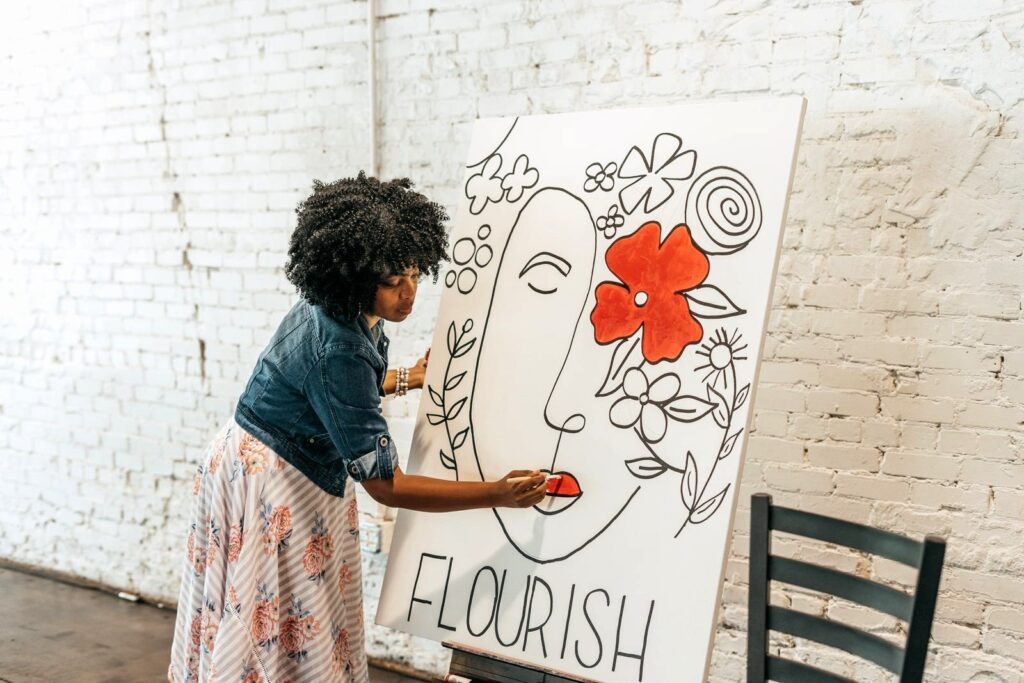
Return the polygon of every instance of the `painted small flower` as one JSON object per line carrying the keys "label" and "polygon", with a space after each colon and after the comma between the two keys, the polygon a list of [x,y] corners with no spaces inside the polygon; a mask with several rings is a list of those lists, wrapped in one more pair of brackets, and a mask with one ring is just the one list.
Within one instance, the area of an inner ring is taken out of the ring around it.
{"label": "painted small flower", "polygon": [[624,374],[622,387],[625,396],[619,399],[612,405],[609,415],[611,422],[616,426],[622,428],[631,428],[639,422],[639,430],[644,440],[650,443],[657,443],[664,437],[667,429],[668,418],[664,404],[675,398],[681,387],[679,377],[671,373],[660,376],[651,384],[643,371],[637,368],[631,368]]}
{"label": "painted small flower", "polygon": [[519,201],[525,190],[536,185],[539,179],[539,173],[536,168],[529,167],[529,161],[526,155],[520,155],[514,163],[513,169],[501,179],[501,187],[507,191],[505,199],[509,202]]}
{"label": "painted small flower", "polygon": [[737,354],[747,348],[747,344],[741,344],[742,337],[737,329],[730,339],[724,328],[720,328],[701,345],[697,353],[706,358],[706,362],[695,368],[696,371],[708,370],[702,381],[707,381],[710,377],[712,385],[721,383],[728,389],[728,375],[724,372],[737,360],[744,360],[748,358]]}
{"label": "painted small flower", "polygon": [[642,327],[641,351],[649,363],[678,359],[686,346],[700,341],[704,330],[691,313],[684,293],[700,285],[707,276],[709,269],[708,257],[693,244],[689,230],[685,225],[677,225],[662,242],[660,238],[662,226],[657,222],[648,222],[635,232],[612,243],[604,256],[610,271],[622,281],[604,281],[596,287],[596,305],[590,316],[595,332],[595,341],[600,344],[608,344],[631,336]]}
{"label": "painted small flower", "polygon": [[195,474],[193,483],[192,494],[193,496],[197,496],[200,490],[203,473],[203,467],[200,465]]}
{"label": "painted small flower", "polygon": [[599,189],[606,191],[613,190],[615,181],[614,176],[618,166],[615,162],[610,162],[606,164],[596,162],[591,164],[585,169],[586,177],[583,187],[585,192],[593,192]]}
{"label": "painted small flower", "polygon": [[619,179],[632,180],[619,191],[619,199],[624,211],[631,214],[642,204],[645,212],[650,213],[664,204],[674,193],[673,181],[682,181],[692,176],[696,160],[696,152],[692,150],[682,151],[682,139],[670,133],[661,133],[654,138],[649,156],[637,147],[632,147],[623,160],[618,173]]}
{"label": "painted small flower", "polygon": [[246,666],[240,678],[241,683],[264,683],[262,676],[257,669],[251,666]]}
{"label": "painted small flower", "polygon": [[499,154],[495,154],[487,159],[479,173],[472,175],[467,182],[465,188],[466,195],[470,202],[470,213],[475,214],[480,214],[489,202],[499,202],[506,191],[502,186],[502,178],[497,176],[502,165],[502,159]]}
{"label": "painted small flower", "polygon": [[624,225],[625,217],[619,213],[619,207],[613,204],[608,210],[607,215],[599,216],[596,220],[596,225],[598,230],[602,231],[605,237],[609,239],[614,238],[618,229]]}

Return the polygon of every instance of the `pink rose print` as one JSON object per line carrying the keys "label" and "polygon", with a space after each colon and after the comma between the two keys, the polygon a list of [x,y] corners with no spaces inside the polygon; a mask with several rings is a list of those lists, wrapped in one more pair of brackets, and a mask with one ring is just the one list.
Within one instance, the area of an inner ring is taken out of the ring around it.
{"label": "pink rose print", "polygon": [[200,546],[196,546],[195,537],[195,528],[190,530],[187,540],[187,558],[189,563],[192,567],[194,572],[198,575],[204,573],[207,563],[206,548]]}
{"label": "pink rose print", "polygon": [[241,437],[237,459],[242,462],[246,474],[256,474],[265,471],[267,463],[267,450],[265,445],[253,436],[247,432]]}
{"label": "pink rose print", "polygon": [[193,646],[198,646],[201,640],[203,631],[202,626],[203,621],[202,616],[202,608],[196,608],[196,616],[193,616],[190,627],[190,639]]}
{"label": "pink rose print", "polygon": [[288,611],[288,616],[281,622],[279,642],[288,657],[300,662],[309,656],[305,647],[306,643],[314,639],[320,630],[320,626],[316,619],[312,616],[309,610],[304,609],[300,599],[293,597],[291,606]]}
{"label": "pink rose print", "polygon": [[207,620],[203,629],[203,647],[209,652],[213,652],[219,625],[211,620]]}
{"label": "pink rose print", "polygon": [[235,562],[239,557],[243,544],[243,532],[240,524],[232,524],[229,530],[228,549],[227,559],[229,563]]}
{"label": "pink rose print", "polygon": [[263,531],[261,538],[264,552],[269,555],[276,551],[280,551],[288,546],[288,540],[292,533],[292,516],[289,506],[279,506],[273,507],[270,503],[261,502],[260,516],[263,524]]}
{"label": "pink rose print", "polygon": [[301,649],[305,641],[302,630],[300,620],[294,616],[289,616],[281,624],[280,642],[285,651],[292,655],[297,654]]}
{"label": "pink rose print", "polygon": [[311,531],[311,535],[304,552],[303,565],[311,580],[318,581],[324,577],[326,561],[332,557],[334,549],[333,542],[333,537],[326,528],[323,517],[318,513],[314,514],[314,525]]}
{"label": "pink rose print", "polygon": [[358,517],[358,508],[356,499],[354,497],[348,505],[346,511],[346,518],[350,534],[357,535],[359,522]]}
{"label": "pink rose print", "polygon": [[277,642],[278,638],[276,631],[279,617],[279,598],[268,591],[265,583],[258,586],[258,597],[252,617],[250,631],[253,638],[264,649],[269,650]]}
{"label": "pink rose print", "polygon": [[350,569],[347,563],[344,563],[339,570],[338,583],[338,589],[340,593],[344,594],[352,578]]}
{"label": "pink rose print", "polygon": [[338,673],[342,671],[349,672],[351,668],[351,650],[349,642],[349,634],[347,629],[342,628],[332,627],[333,646],[331,660],[331,668],[333,673]]}
{"label": "pink rose print", "polygon": [[218,440],[215,445],[214,450],[209,462],[208,471],[211,475],[215,474],[219,467],[222,460],[225,449],[225,441],[221,440]]}

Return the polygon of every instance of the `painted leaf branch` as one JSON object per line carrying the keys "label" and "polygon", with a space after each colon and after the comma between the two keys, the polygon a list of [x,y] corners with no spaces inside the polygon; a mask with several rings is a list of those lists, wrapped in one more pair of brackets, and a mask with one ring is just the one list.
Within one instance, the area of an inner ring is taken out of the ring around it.
{"label": "painted leaf branch", "polygon": [[687,452],[687,463],[681,486],[681,498],[687,514],[675,537],[678,537],[689,523],[699,524],[711,518],[723,503],[730,487],[730,483],[713,495],[706,496],[707,490],[718,464],[732,453],[742,430],[731,433],[734,416],[739,407],[743,405],[749,393],[749,383],[737,392],[735,362],[730,345],[730,355],[728,365],[723,368],[723,387],[721,391],[714,386],[715,379],[705,385],[709,403],[715,404],[709,412],[722,431],[722,439],[715,458],[702,485],[696,461],[691,453]]}
{"label": "painted leaf branch", "polygon": [[622,340],[616,344],[605,380],[595,396],[600,397],[607,396],[615,392],[622,387],[624,375],[631,368],[639,368],[644,361],[640,347],[640,334],[636,333],[631,337]]}
{"label": "painted leaf branch", "polygon": [[[739,354],[746,348],[737,331],[730,337],[720,328],[697,353],[707,358],[707,363],[696,370],[710,369],[703,379],[705,398],[681,392],[681,379],[670,371],[650,380],[647,369],[655,367],[641,354],[641,336],[637,334],[621,340],[615,346],[607,374],[596,396],[620,395],[609,410],[609,420],[619,428],[631,428],[649,454],[625,461],[625,466],[632,476],[644,480],[656,478],[670,471],[681,474],[680,496],[687,513],[676,538],[689,523],[700,524],[711,518],[726,500],[731,483],[711,495],[708,489],[719,463],[734,451],[743,429],[733,431],[734,415],[748,400],[750,384],[737,388],[736,362],[747,358]],[[655,447],[665,436],[669,422],[696,423],[710,416],[723,433],[717,452],[706,474],[702,474],[692,451],[687,451],[684,469],[674,466],[656,451]]]}
{"label": "painted leaf branch", "polygon": [[702,500],[704,490],[699,487],[698,467],[692,452],[687,452],[686,470],[681,482],[681,496],[688,513],[687,520],[696,524],[705,521],[712,516],[721,504],[730,485],[728,485],[716,495],[706,500]]}
{"label": "painted leaf branch", "polygon": [[460,386],[467,373],[463,371],[452,375],[452,367],[454,360],[467,354],[473,349],[477,338],[468,336],[473,327],[473,319],[467,319],[459,329],[453,320],[449,325],[446,337],[446,345],[448,357],[440,391],[428,385],[428,391],[431,401],[439,412],[427,412],[428,423],[435,426],[444,424],[449,450],[439,449],[439,457],[444,467],[454,471],[456,480],[459,478],[456,451],[464,445],[470,430],[468,426],[452,434],[452,423],[462,412],[468,399],[465,395],[451,403],[449,394]]}
{"label": "painted leaf branch", "polygon": [[705,319],[720,319],[744,314],[746,311],[737,306],[723,291],[714,285],[706,283],[681,293],[686,297],[690,312],[693,316]]}

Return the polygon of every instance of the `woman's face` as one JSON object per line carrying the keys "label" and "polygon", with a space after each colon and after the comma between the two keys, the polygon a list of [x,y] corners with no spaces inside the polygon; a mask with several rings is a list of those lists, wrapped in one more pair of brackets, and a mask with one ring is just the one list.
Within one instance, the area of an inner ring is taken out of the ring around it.
{"label": "woman's face", "polygon": [[380,317],[391,322],[400,322],[406,319],[412,312],[419,281],[423,277],[417,267],[411,267],[400,273],[387,276],[381,279],[378,285],[375,297],[373,315]]}

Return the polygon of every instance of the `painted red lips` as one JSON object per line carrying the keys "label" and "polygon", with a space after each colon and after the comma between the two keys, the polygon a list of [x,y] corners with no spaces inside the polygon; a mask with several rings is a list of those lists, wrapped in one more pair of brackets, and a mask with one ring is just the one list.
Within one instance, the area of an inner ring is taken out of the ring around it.
{"label": "painted red lips", "polygon": [[549,473],[561,477],[547,480],[547,495],[553,497],[575,498],[581,495],[582,491],[576,478],[569,472],[562,471]]}

